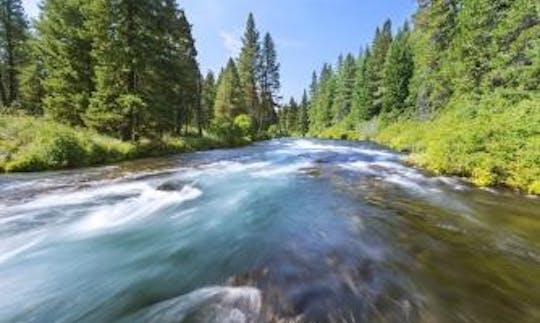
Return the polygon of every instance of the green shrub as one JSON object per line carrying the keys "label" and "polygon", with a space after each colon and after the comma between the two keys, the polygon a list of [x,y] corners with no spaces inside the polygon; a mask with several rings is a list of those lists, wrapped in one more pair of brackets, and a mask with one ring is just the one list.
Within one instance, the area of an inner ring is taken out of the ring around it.
{"label": "green shrub", "polygon": [[251,137],[254,133],[254,125],[251,117],[245,114],[241,114],[234,119],[233,125],[237,128],[239,132],[242,137]]}
{"label": "green shrub", "polygon": [[513,187],[532,193],[540,193],[538,181],[540,176],[540,100],[536,97],[517,100],[505,93],[492,93],[478,100],[471,98],[461,98],[450,103],[447,109],[443,111],[431,121],[400,120],[387,125],[375,136],[375,140],[393,148],[412,152],[411,161],[436,173],[445,173],[467,177],[478,186],[492,186],[501,185]]}

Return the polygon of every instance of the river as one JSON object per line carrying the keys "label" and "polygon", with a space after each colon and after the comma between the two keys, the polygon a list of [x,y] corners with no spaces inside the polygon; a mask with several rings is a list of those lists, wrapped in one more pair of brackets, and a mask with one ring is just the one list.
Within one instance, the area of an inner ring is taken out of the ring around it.
{"label": "river", "polygon": [[371,143],[284,139],[258,143],[245,148],[204,152],[124,163],[119,165],[50,173],[6,175],[0,176],[0,322],[423,322],[540,322],[540,200],[500,190],[479,190],[456,178],[431,176],[404,163],[404,156]]}

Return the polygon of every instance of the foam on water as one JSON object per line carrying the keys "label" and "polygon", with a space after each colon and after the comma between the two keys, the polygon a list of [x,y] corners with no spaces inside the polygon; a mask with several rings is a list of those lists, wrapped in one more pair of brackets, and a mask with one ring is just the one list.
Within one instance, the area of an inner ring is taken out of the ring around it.
{"label": "foam on water", "polygon": [[194,187],[187,185],[183,187],[181,191],[177,192],[169,192],[159,191],[146,184],[143,184],[139,187],[140,191],[140,195],[128,199],[114,205],[105,205],[89,215],[75,225],[75,231],[80,232],[89,232],[100,229],[110,228],[124,224],[131,221],[154,215],[160,210],[168,206],[181,204],[183,202],[196,199],[202,195],[202,191]]}
{"label": "foam on water", "polygon": [[317,143],[309,140],[296,140],[296,141],[286,144],[286,149],[278,150],[276,151],[287,154],[298,152],[310,152],[314,153],[323,152],[332,152],[344,154],[357,153],[365,155],[372,156],[380,160],[394,160],[400,156],[396,153],[388,152],[380,150],[366,148],[352,147],[347,146]]}
{"label": "foam on water", "polygon": [[218,286],[199,289],[187,294],[174,299],[157,304],[147,309],[143,310],[124,322],[181,322],[189,317],[190,319],[198,322],[217,323],[239,323],[258,322],[262,306],[262,298],[261,293],[258,289],[251,287],[220,287]]}

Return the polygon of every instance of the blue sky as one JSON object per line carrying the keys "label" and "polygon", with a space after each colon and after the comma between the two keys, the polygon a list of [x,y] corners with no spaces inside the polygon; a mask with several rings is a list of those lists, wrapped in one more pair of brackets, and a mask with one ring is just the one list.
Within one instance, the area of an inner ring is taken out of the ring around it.
{"label": "blue sky", "polygon": [[[375,28],[387,18],[391,18],[395,26],[400,26],[406,19],[410,18],[416,7],[416,0],[184,0],[179,2],[193,25],[201,68],[203,72],[211,69],[217,72],[230,56],[237,54],[246,19],[249,12],[254,12],[257,26],[262,33],[270,31],[275,40],[281,65],[282,85],[282,94],[286,99],[292,95],[299,97],[304,89],[310,82],[312,71],[320,68],[324,62],[334,62],[340,53],[358,53],[361,46],[370,42]],[[38,13],[37,4],[40,0],[22,0],[30,17],[35,17]]]}

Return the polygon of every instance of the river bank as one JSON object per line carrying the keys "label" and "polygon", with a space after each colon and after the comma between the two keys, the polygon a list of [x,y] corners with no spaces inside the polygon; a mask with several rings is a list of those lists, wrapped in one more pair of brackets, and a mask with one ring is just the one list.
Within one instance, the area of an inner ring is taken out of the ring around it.
{"label": "river bank", "polygon": [[0,115],[0,172],[23,172],[68,169],[80,167],[103,165],[141,158],[162,156],[166,155],[221,148],[229,148],[243,146],[251,143],[251,139],[245,137],[224,139],[214,135],[206,133],[201,137],[194,136],[190,137],[186,136],[181,137],[165,136],[157,140],[142,140],[137,143],[127,142],[112,138],[87,129],[74,128],[55,122],[27,116],[18,116]]}
{"label": "river bank", "polygon": [[508,100],[492,97],[487,97],[479,101],[475,100],[460,99],[450,103],[446,109],[425,119],[421,119],[411,116],[403,116],[395,119],[382,117],[361,125],[355,131],[342,129],[351,129],[349,125],[339,124],[320,133],[315,137],[331,139],[371,140],[399,151],[410,153],[407,161],[433,173],[463,177],[478,187],[506,187],[529,194],[540,195],[540,114],[540,100],[535,97],[523,100],[515,104]]}

